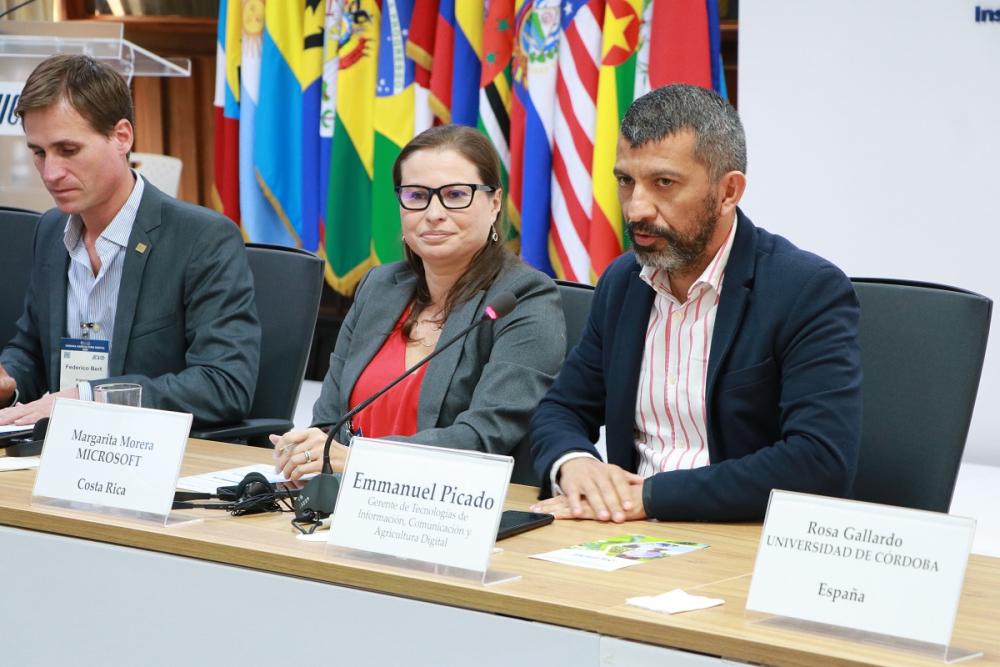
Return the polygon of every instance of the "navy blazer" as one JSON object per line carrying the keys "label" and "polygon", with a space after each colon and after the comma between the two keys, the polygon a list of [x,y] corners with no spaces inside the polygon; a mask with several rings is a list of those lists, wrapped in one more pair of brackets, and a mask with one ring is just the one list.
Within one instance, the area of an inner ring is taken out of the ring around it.
{"label": "navy blazer", "polygon": [[[861,422],[861,367],[858,340],[859,305],[850,281],[835,265],[753,225],[740,210],[738,226],[726,269],[710,350],[706,394],[709,465],[699,469],[661,472],[648,479],[643,493],[646,515],[656,519],[728,521],[760,519],[764,514],[772,488],[847,497],[852,491],[860,442]],[[606,425],[608,462],[635,472],[639,459],[634,443],[635,406],[646,331],[655,292],[639,278],[641,268],[630,251],[616,260],[605,272],[597,286],[585,331],[532,419],[532,450],[545,497],[551,493],[549,472],[556,459],[575,449],[599,456],[594,446],[600,425]]]}

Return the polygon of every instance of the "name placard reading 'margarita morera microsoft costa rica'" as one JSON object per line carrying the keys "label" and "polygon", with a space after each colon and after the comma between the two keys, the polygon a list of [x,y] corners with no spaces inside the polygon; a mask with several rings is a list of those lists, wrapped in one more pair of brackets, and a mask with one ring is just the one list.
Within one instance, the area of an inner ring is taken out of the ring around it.
{"label": "name placard reading 'margarita morera microsoft costa rica'", "polygon": [[974,520],[937,513],[774,490],[770,500],[746,607],[750,610],[946,646],[950,641],[975,527]]}
{"label": "name placard reading 'margarita morera microsoft costa rica'", "polygon": [[169,513],[192,418],[190,414],[63,399],[56,399],[33,492],[33,502],[52,502],[95,509],[108,508],[165,518]]}
{"label": "name placard reading 'margarita morera microsoft costa rica'", "polygon": [[487,571],[513,462],[507,457],[356,437],[352,444],[330,530],[330,545],[480,572]]}

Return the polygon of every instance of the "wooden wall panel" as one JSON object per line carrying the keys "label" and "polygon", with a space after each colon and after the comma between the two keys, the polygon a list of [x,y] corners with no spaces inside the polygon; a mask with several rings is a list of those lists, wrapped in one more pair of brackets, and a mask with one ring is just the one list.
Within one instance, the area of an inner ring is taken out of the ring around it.
{"label": "wooden wall panel", "polygon": [[136,122],[134,151],[160,154],[164,154],[164,137],[162,99],[162,85],[160,79],[141,77],[134,79],[132,83]]}
{"label": "wooden wall panel", "polygon": [[183,161],[179,198],[205,206],[211,206],[214,125],[213,114],[216,43],[216,19],[143,16],[111,17],[102,16],[86,20],[109,20],[125,23],[125,38],[160,56],[191,59],[191,77],[135,78],[133,84],[136,124],[135,151],[171,155]]}
{"label": "wooden wall panel", "polygon": [[211,207],[214,178],[214,116],[215,74],[216,58],[212,56],[199,56],[193,60],[194,79],[196,87],[197,101],[195,112],[195,126],[198,132],[199,180],[199,195],[201,204]]}
{"label": "wooden wall panel", "polygon": [[196,100],[195,92],[196,86],[192,78],[169,78],[165,80],[167,93],[166,108],[167,134],[166,153],[179,158],[183,161],[179,197],[187,201],[199,202],[199,148],[195,118],[194,104]]}

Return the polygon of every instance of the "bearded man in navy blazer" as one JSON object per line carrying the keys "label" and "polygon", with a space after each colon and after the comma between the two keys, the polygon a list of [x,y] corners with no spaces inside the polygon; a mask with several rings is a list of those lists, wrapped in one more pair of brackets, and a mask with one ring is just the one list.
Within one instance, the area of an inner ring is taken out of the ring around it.
{"label": "bearded man in navy blazer", "polygon": [[[113,69],[87,56],[60,55],[44,60],[28,77],[17,106],[36,168],[57,206],[40,217],[35,230],[31,275],[23,313],[17,323],[16,334],[0,355],[0,424],[27,425],[50,415],[55,397],[90,399],[95,386],[116,382],[141,384],[143,406],[192,413],[196,424],[234,423],[250,411],[257,379],[261,333],[255,305],[254,288],[241,236],[235,224],[214,212],[170,198],[130,169],[128,158],[134,139],[132,103],[128,85]],[[72,339],[85,339],[109,348],[93,377],[82,378],[61,360]]]}
{"label": "bearded man in navy blazer", "polygon": [[[609,265],[597,285],[585,331],[531,421],[532,452],[546,498],[532,508],[564,518],[735,521],[761,519],[773,488],[843,497],[851,494],[861,439],[861,364],[857,338],[859,306],[849,279],[834,265],[757,226],[737,207],[746,186],[745,134],[735,109],[715,93],[695,86],[673,85],[654,90],[634,102],[622,122],[615,169],[619,196],[633,248]],[[595,445],[601,425],[606,427],[607,462],[602,461]]]}

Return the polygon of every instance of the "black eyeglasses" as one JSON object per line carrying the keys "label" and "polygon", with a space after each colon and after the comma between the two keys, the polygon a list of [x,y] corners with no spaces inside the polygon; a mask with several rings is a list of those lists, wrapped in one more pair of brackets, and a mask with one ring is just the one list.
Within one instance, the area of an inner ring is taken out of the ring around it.
{"label": "black eyeglasses", "polygon": [[481,184],[453,183],[434,188],[417,185],[402,185],[394,187],[401,206],[405,209],[416,211],[425,210],[430,204],[432,197],[436,194],[444,208],[451,210],[465,209],[471,205],[476,191],[492,192],[496,191],[497,187]]}

